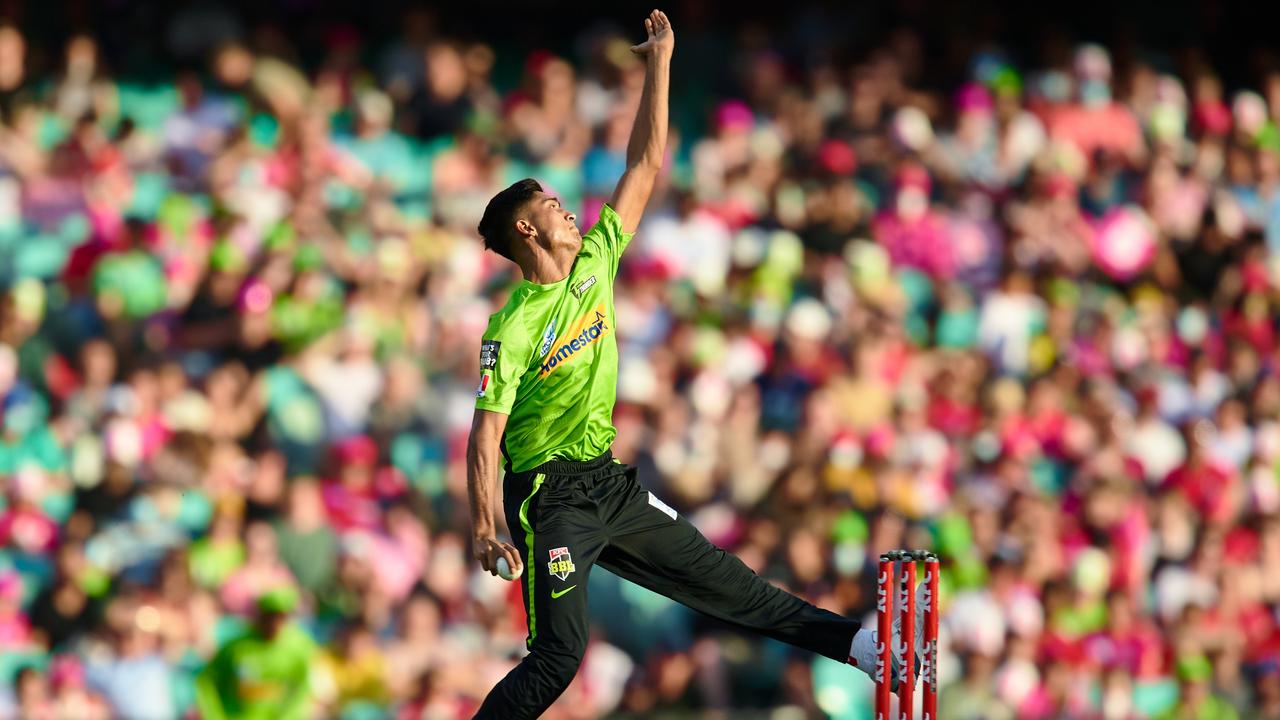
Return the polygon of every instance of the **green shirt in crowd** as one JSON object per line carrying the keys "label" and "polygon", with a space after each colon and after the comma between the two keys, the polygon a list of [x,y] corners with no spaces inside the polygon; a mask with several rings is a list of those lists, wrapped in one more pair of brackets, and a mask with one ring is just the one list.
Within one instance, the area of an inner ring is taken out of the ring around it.
{"label": "green shirt in crowd", "polygon": [[333,581],[338,563],[339,549],[337,535],[326,525],[307,532],[299,532],[285,523],[279,523],[277,527],[278,550],[280,557],[303,589],[316,593],[326,590]]}
{"label": "green shirt in crowd", "polygon": [[188,555],[188,565],[192,576],[201,587],[214,588],[219,586],[237,569],[244,564],[246,552],[243,543],[239,541],[215,543],[206,537],[192,543]]}
{"label": "green shirt in crowd", "polygon": [[600,456],[610,447],[617,433],[612,423],[618,369],[613,286],[621,255],[633,235],[623,232],[618,214],[606,204],[597,223],[583,237],[582,247],[568,275],[555,283],[539,284],[523,280],[500,311],[492,316],[483,337],[480,356],[481,378],[477,392],[476,408],[510,415],[501,445],[509,472],[523,472],[552,459],[587,460]]}
{"label": "green shirt in crowd", "polygon": [[1224,699],[1215,695],[1209,695],[1195,710],[1181,703],[1172,708],[1154,716],[1155,720],[1236,720],[1239,716],[1235,709]]}
{"label": "green shirt in crowd", "polygon": [[292,623],[287,623],[272,640],[267,640],[253,630],[227,643],[200,673],[196,682],[196,698],[201,717],[210,720],[301,720],[306,716],[309,698],[308,672],[315,654],[315,647],[310,637]]}
{"label": "green shirt in crowd", "polygon": [[109,254],[103,257],[94,268],[92,278],[94,292],[99,296],[110,295],[117,299],[125,316],[134,319],[146,317],[163,309],[167,301],[167,283],[161,263],[152,255],[138,250]]}

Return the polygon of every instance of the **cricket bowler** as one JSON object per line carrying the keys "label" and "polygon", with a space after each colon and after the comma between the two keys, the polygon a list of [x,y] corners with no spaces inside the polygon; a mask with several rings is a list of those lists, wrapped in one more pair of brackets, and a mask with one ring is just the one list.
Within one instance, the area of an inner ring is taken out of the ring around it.
{"label": "cricket bowler", "polygon": [[[587,577],[596,564],[619,576],[728,623],[875,673],[877,641],[875,629],[860,629],[859,622],[816,607],[764,581],[735,556],[711,544],[692,524],[639,484],[636,469],[612,458],[618,359],[613,287],[621,256],[637,228],[663,162],[667,137],[669,71],[674,45],[673,27],[664,12],[654,10],[644,21],[648,39],[630,49],[646,61],[646,79],[627,151],[627,167],[597,223],[583,236],[575,224],[576,216],[530,178],[517,182],[490,200],[478,228],[487,248],[519,265],[524,277],[503,308],[492,316],[482,339],[475,415],[469,439],[467,462],[474,555],[484,569],[497,576],[500,559],[520,575],[528,627],[526,658],[492,689],[475,717],[500,720],[538,717],[559,697],[575,676],[588,642]],[[498,540],[493,513],[500,457],[506,466],[501,496],[512,544]],[[897,685],[896,657],[890,680]]]}

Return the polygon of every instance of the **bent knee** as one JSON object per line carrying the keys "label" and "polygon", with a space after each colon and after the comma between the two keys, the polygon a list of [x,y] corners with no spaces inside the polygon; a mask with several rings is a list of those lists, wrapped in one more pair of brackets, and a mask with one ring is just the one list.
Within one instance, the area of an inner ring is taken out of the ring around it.
{"label": "bent knee", "polygon": [[576,675],[585,653],[585,644],[580,646],[536,647],[524,661],[530,664],[530,671],[537,675],[547,684],[556,686],[562,690],[567,687]]}

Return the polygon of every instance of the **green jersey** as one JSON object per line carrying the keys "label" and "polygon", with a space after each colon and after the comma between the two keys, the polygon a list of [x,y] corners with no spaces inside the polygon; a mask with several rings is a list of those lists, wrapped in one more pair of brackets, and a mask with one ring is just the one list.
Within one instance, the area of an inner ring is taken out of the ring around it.
{"label": "green jersey", "polygon": [[309,697],[309,669],[316,652],[310,637],[290,622],[270,641],[251,631],[225,645],[198,676],[196,682],[197,704],[202,717],[211,720],[234,718],[245,720],[300,720],[306,716]]}
{"label": "green jersey", "polygon": [[512,293],[506,305],[491,318],[483,336],[480,355],[481,377],[475,407],[509,415],[501,445],[509,473],[526,471],[552,459],[589,460],[606,452],[617,434],[612,422],[618,368],[613,287],[620,257],[633,235],[622,231],[621,221],[614,209],[605,204],[597,223],[583,236],[582,247],[568,275],[558,282],[540,285],[524,280]]}

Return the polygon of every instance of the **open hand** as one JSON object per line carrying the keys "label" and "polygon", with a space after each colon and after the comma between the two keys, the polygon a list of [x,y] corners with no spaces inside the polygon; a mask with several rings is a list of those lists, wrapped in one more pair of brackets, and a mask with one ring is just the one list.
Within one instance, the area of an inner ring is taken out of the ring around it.
{"label": "open hand", "polygon": [[648,36],[646,41],[630,48],[633,53],[644,56],[655,54],[661,54],[669,57],[674,47],[674,33],[670,22],[664,12],[654,9],[644,21],[646,30]]}

